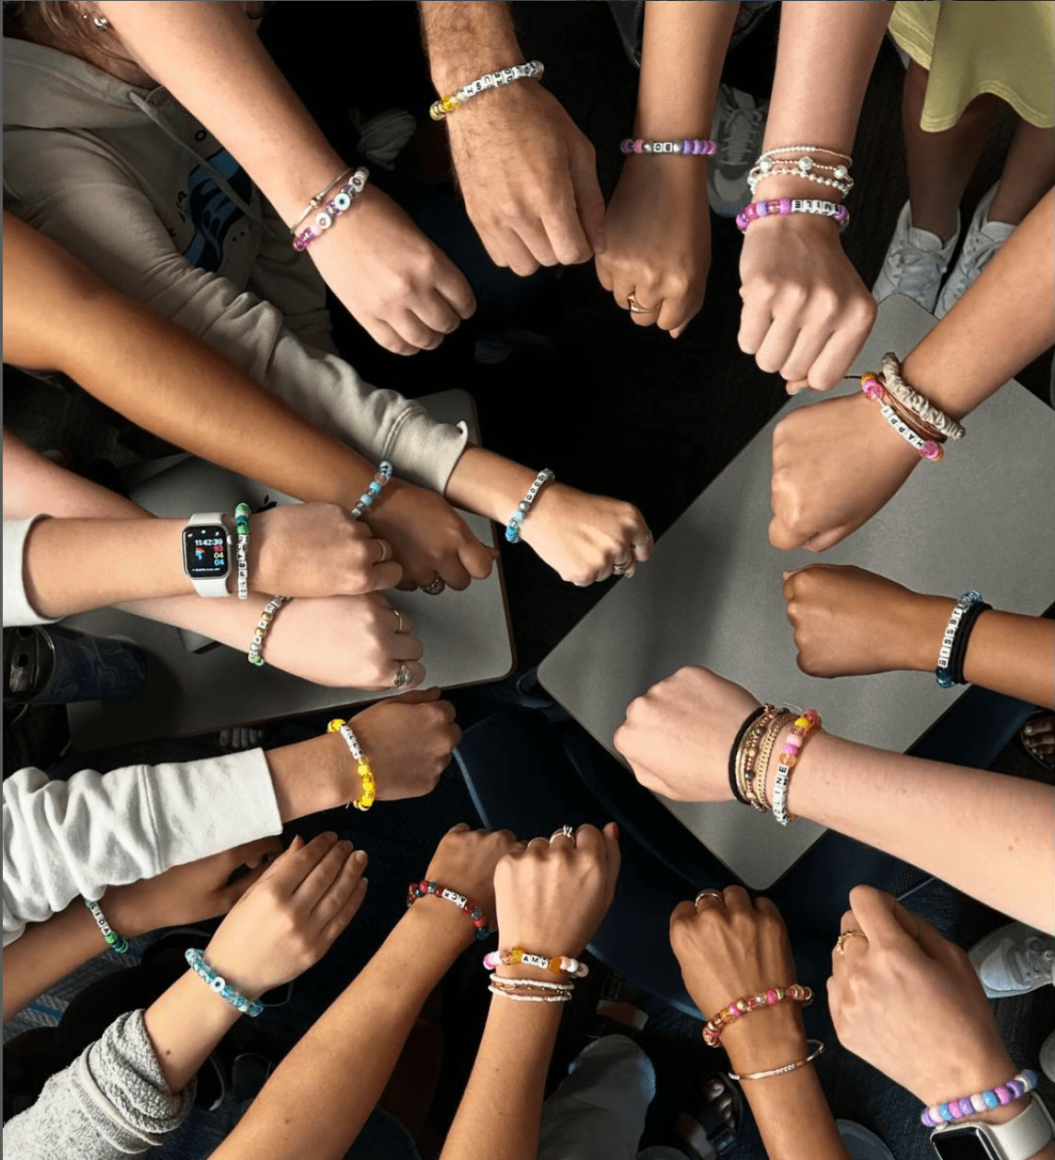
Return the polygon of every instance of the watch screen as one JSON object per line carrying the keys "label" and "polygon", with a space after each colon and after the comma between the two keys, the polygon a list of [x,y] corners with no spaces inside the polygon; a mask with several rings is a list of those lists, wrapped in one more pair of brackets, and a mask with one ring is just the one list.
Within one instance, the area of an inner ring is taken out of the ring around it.
{"label": "watch screen", "polygon": [[958,1131],[939,1132],[931,1135],[931,1142],[938,1156],[943,1160],[999,1160],[999,1155],[991,1148],[987,1139],[970,1128],[965,1128]]}
{"label": "watch screen", "polygon": [[229,571],[228,547],[226,530],[221,526],[187,527],[183,533],[184,560],[187,573],[194,578],[226,577]]}

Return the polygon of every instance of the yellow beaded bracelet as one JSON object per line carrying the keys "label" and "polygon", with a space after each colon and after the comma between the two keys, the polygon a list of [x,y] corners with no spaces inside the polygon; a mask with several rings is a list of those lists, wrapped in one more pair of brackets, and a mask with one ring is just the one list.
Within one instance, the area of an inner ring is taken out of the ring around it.
{"label": "yellow beaded bracelet", "polygon": [[346,743],[356,765],[361,784],[360,796],[355,802],[346,803],[364,812],[370,809],[376,799],[376,781],[368,760],[363,752],[353,731],[344,719],[333,719],[328,723],[327,733],[339,732]]}

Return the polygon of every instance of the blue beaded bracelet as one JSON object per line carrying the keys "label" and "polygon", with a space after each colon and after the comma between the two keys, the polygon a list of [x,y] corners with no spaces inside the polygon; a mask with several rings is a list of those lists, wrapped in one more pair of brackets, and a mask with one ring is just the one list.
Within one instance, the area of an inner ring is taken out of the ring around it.
{"label": "blue beaded bracelet", "polygon": [[925,1127],[937,1127],[942,1124],[956,1121],[1016,1101],[1035,1089],[1038,1081],[1036,1073],[1029,1069],[1025,1069],[1007,1083],[964,1098],[932,1106],[921,1113],[921,1121]]}
{"label": "blue beaded bracelet", "polygon": [[956,682],[951,662],[961,622],[968,609],[983,600],[982,596],[974,590],[969,590],[963,594],[955,604],[945,631],[935,671],[935,678],[941,688],[951,688]]}
{"label": "blue beaded bracelet", "polygon": [[204,960],[203,951],[189,947],[185,952],[185,959],[195,974],[207,984],[211,990],[243,1014],[253,1017],[259,1016],[265,1006],[258,1000],[250,1000],[227,985],[225,979],[214,971]]}
{"label": "blue beaded bracelet", "polygon": [[351,513],[353,518],[358,519],[362,517],[366,508],[370,508],[385,486],[391,478],[393,469],[391,463],[387,461],[381,461],[378,472],[368,486],[367,490],[360,496]]}
{"label": "blue beaded bracelet", "polygon": [[521,524],[528,514],[531,506],[543,486],[547,483],[555,479],[555,473],[547,468],[539,472],[525,496],[511,516],[506,526],[505,537],[508,542],[513,544],[518,543],[520,538]]}

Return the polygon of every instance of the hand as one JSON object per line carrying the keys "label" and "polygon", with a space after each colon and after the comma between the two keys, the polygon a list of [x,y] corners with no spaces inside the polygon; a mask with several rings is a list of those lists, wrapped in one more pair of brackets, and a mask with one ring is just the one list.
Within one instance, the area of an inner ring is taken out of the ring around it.
{"label": "hand", "polygon": [[629,705],[626,719],[613,736],[615,747],[627,760],[641,785],[674,801],[720,801],[732,798],[727,773],[729,750],[742,723],[760,703],[746,690],[702,667],[688,666],[656,685]]}
{"label": "hand", "polygon": [[[158,875],[131,884],[109,888],[105,893],[104,911],[109,922],[123,937],[132,937],[165,927],[185,925],[226,914],[267,869],[267,861],[281,853],[281,843],[277,837],[267,837],[201,859],[173,867]],[[228,886],[232,873],[244,865],[251,871]]]}
{"label": "hand", "polygon": [[249,549],[249,580],[253,591],[283,594],[294,597],[320,597],[336,595],[354,595],[397,586],[402,578],[402,567],[393,557],[391,546],[374,536],[368,525],[353,518],[348,510],[337,504],[321,502],[277,506],[251,517]]}
{"label": "hand", "polygon": [[706,167],[684,157],[628,156],[605,218],[606,249],[596,257],[597,274],[602,286],[612,294],[619,309],[629,310],[628,299],[632,294],[640,306],[656,308],[648,313],[629,313],[630,321],[639,326],[656,325],[676,339],[702,307],[710,258],[710,233]]}
{"label": "hand", "polygon": [[[610,822],[601,832],[591,825],[580,826],[572,839],[560,833],[551,838],[537,838],[502,859],[495,871],[496,912],[500,947],[507,950],[517,945],[531,952],[550,955],[578,955],[600,925],[613,899],[620,863],[617,826]],[[530,973],[535,968],[502,968],[500,973]]]}
{"label": "hand", "polygon": [[426,671],[418,661],[423,654],[423,644],[411,634],[411,621],[405,613],[398,617],[388,600],[376,592],[357,596],[340,596],[293,600],[276,615],[266,639],[263,653],[268,664],[307,680],[329,687],[382,690],[391,688],[401,664],[405,663],[413,676],[408,688],[422,683]]}
{"label": "hand", "polygon": [[905,670],[923,671],[935,668],[944,630],[955,601],[946,598],[920,595],[888,579],[856,567],[817,564],[786,574],[783,591],[797,649],[799,669],[818,678]]}
{"label": "hand", "polygon": [[408,215],[376,186],[368,184],[347,217],[308,249],[327,285],[379,345],[396,354],[408,355],[438,347],[444,338],[475,312],[476,303],[468,281],[455,264],[423,234]]}
{"label": "hand", "polygon": [[244,896],[213,935],[203,957],[236,990],[250,999],[293,979],[318,962],[356,914],[366,894],[367,880],[363,875],[368,860],[364,851],[354,851],[350,840],[338,840],[334,833],[322,833],[306,845],[299,835]]}
{"label": "hand", "polygon": [[801,548],[820,552],[832,547],[869,520],[897,493],[921,457],[882,421],[877,405],[860,393],[800,408],[783,419],[774,430],[771,503],[774,516],[768,532],[772,546],[785,550]]}
{"label": "hand", "polygon": [[[706,1020],[740,997],[799,982],[785,925],[776,906],[766,897],[752,899],[741,886],[729,886],[720,898],[709,896],[677,905],[670,919],[670,938],[686,988]],[[801,1004],[792,1000],[757,1010],[725,1026],[721,1039],[737,1071],[767,1070],[806,1057]]]}
{"label": "hand", "polygon": [[[911,1092],[928,1106],[979,1092],[1005,1082],[1015,1074],[996,1025],[992,1010],[968,956],[887,894],[865,885],[850,891],[850,910],[842,916],[841,931],[856,930],[863,934],[844,940],[842,953],[834,950],[828,989],[832,1018],[841,1043]],[[908,1050],[905,1035],[912,1037]]]}
{"label": "hand", "polygon": [[452,159],[467,212],[493,262],[524,277],[540,266],[580,264],[604,249],[604,203],[597,180],[594,148],[554,97],[534,81],[519,81],[465,103],[447,121]]}
{"label": "hand", "polygon": [[426,795],[432,791],[450,762],[451,752],[461,739],[461,731],[455,722],[455,711],[450,702],[440,699],[439,688],[385,699],[350,718],[349,722],[375,774],[378,800],[395,800]]}
{"label": "hand", "polygon": [[[740,264],[743,306],[738,342],[741,350],[754,356],[762,371],[781,374],[790,383],[789,392],[806,385],[816,390],[830,390],[843,378],[867,338],[876,315],[876,303],[843,251],[834,222],[816,215],[796,214],[756,220],[746,231]],[[815,192],[793,196],[816,196]]]}
{"label": "hand", "polygon": [[549,483],[539,494],[522,526],[521,538],[565,580],[582,586],[610,578],[615,564],[629,562],[624,575],[632,576],[638,563],[651,558],[653,547],[652,537],[639,510],[629,503],[588,494],[557,483]]}
{"label": "hand", "polygon": [[[441,841],[426,870],[425,879],[438,882],[480,903],[490,925],[494,925],[496,914],[494,877],[497,864],[509,853],[523,846],[510,831],[472,830],[465,822],[452,827]],[[467,944],[473,936],[473,929],[467,918],[445,900],[426,898],[418,901],[415,906],[431,906],[436,916],[441,916],[450,927],[464,935]]]}
{"label": "hand", "polygon": [[392,480],[385,489],[382,499],[367,518],[375,534],[391,543],[395,557],[404,568],[404,586],[428,586],[438,575],[453,589],[462,590],[468,587],[472,579],[484,579],[491,573],[494,557],[492,549],[480,542],[448,501],[436,493],[399,480]]}

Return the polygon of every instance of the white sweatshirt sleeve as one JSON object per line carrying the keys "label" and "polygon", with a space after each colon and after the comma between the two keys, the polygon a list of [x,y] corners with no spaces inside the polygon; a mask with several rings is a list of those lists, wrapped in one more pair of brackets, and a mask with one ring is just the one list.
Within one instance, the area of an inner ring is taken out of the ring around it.
{"label": "white sweatshirt sleeve", "polygon": [[40,616],[31,606],[26,593],[23,567],[25,544],[32,526],[43,516],[37,515],[27,519],[3,521],[3,625],[10,627],[55,623],[50,619]]}
{"label": "white sweatshirt sleeve", "polygon": [[41,922],[65,908],[77,895],[97,900],[108,885],[127,884],[260,838],[280,833],[282,826],[270,772],[262,749],[194,762],[124,767],[103,775],[93,770],[82,770],[67,781],[51,780],[39,769],[26,767],[3,782],[3,945],[18,939],[27,923]]}

